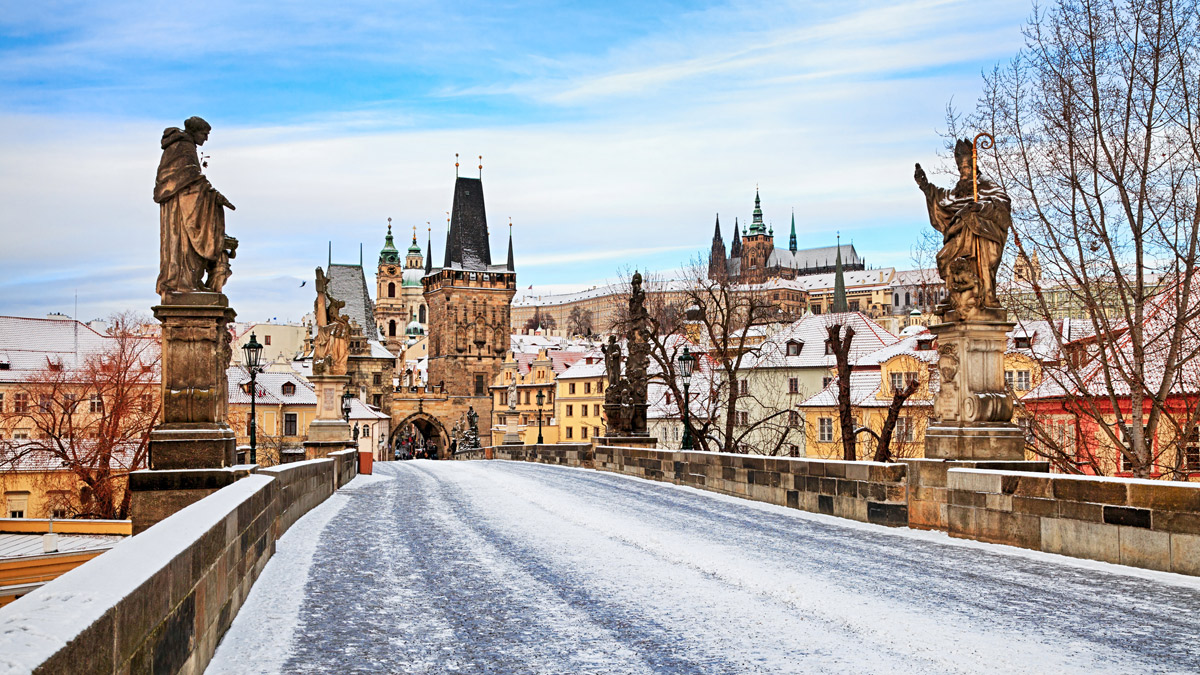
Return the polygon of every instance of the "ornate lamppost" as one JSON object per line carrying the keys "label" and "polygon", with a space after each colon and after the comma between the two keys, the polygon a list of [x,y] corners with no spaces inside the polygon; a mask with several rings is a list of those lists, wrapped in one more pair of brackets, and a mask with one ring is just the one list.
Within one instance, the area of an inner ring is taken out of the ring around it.
{"label": "ornate lamppost", "polygon": [[351,410],[351,403],[353,396],[347,388],[341,396],[343,417],[344,421],[348,423]]}
{"label": "ornate lamppost", "polygon": [[250,386],[251,408],[249,426],[250,453],[249,460],[251,464],[257,464],[256,447],[256,376],[261,370],[261,360],[263,345],[257,342],[255,334],[252,333],[248,342],[243,346],[244,356],[244,364],[250,376]]}
{"label": "ornate lamppost", "polygon": [[539,390],[536,396],[536,401],[538,408],[538,431],[537,444],[540,445],[544,444],[542,433],[542,407],[545,401],[545,395],[543,391]]}
{"label": "ornate lamppost", "polygon": [[691,355],[686,344],[682,353],[678,358],[679,369],[684,388],[684,396],[681,404],[684,429],[681,450],[693,450],[693,442],[690,430],[689,416],[690,404],[689,387],[695,361],[695,357]]}

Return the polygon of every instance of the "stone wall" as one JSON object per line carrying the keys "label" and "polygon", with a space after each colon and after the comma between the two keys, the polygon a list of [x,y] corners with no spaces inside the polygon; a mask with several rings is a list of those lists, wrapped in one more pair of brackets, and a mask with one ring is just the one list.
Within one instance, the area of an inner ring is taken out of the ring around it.
{"label": "stone wall", "polygon": [[332,457],[265,469],[241,479],[188,506],[111,550],[0,610],[0,672],[67,673],[83,672],[106,673],[201,673],[271,555],[278,537],[307,511],[318,504],[353,475],[356,465],[350,458]]}
{"label": "stone wall", "polygon": [[1065,555],[1191,575],[1200,575],[1200,484],[1175,482],[972,469],[953,469],[948,472],[948,531],[951,536],[1011,545]]}
{"label": "stone wall", "polygon": [[586,444],[557,444],[537,446],[497,446],[491,449],[494,458],[581,467],[586,467],[698,488],[797,509],[890,526],[907,526],[905,465],[813,459],[602,446],[594,448]]}
{"label": "stone wall", "polygon": [[344,450],[329,453],[328,457],[334,460],[335,464],[333,475],[333,489],[339,489],[348,483],[357,475],[358,465],[358,453],[357,449],[352,448]]}
{"label": "stone wall", "polygon": [[899,460],[907,465],[908,513],[909,526],[920,529],[946,530],[948,497],[947,474],[950,469],[969,468],[1046,473],[1050,470],[1048,462],[959,461],[917,458]]}

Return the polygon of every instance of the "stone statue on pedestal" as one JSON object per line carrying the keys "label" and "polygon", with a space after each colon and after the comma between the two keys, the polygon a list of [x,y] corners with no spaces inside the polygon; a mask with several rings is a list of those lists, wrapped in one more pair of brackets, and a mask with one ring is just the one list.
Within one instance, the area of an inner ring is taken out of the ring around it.
{"label": "stone statue on pedestal", "polygon": [[322,269],[318,267],[316,271],[316,288],[317,296],[314,307],[317,331],[314,343],[313,364],[313,373],[317,375],[332,375],[339,376],[347,373],[350,334],[351,330],[349,318],[340,311],[345,305],[344,301],[338,300],[328,293],[328,280]]}
{"label": "stone statue on pedestal", "polygon": [[197,150],[208,138],[211,128],[207,122],[197,116],[185,120],[184,129],[166,128],[161,141],[163,152],[158,169],[153,200],[160,205],[160,271],[156,286],[164,301],[171,295],[199,291],[220,293],[231,272],[229,260],[235,257],[237,240],[226,235],[224,209],[235,210],[234,205],[211,185],[203,173]]}
{"label": "stone statue on pedestal", "polygon": [[938,272],[947,285],[947,302],[937,308],[937,313],[950,321],[980,318],[1003,321],[1006,317],[996,293],[996,278],[1012,222],[1010,198],[1001,187],[977,174],[973,156],[973,142],[962,138],[955,145],[955,159],[960,175],[958,182],[950,189],[943,189],[929,182],[923,169],[917,163],[914,178],[925,196],[931,225],[943,235],[943,245],[936,257]]}
{"label": "stone statue on pedestal", "polygon": [[1004,386],[1004,355],[1007,344],[1006,334],[1013,327],[997,298],[996,277],[1012,222],[1011,201],[1002,188],[977,174],[975,144],[964,138],[955,145],[955,158],[961,178],[951,190],[932,185],[918,163],[913,176],[925,196],[931,225],[943,235],[943,245],[936,258],[938,270],[947,287],[947,300],[935,310],[946,321],[929,327],[937,338],[939,387],[925,439],[925,457],[938,459],[1019,461],[1024,459],[1024,435],[1012,422],[1013,403]]}
{"label": "stone statue on pedestal", "polygon": [[609,436],[648,436],[646,423],[649,356],[649,318],[645,306],[645,297],[640,273],[635,272],[631,281],[632,292],[629,301],[629,314],[626,332],[626,343],[628,352],[623,375],[621,365],[622,351],[614,336],[610,336],[608,343],[602,348],[609,383],[605,391],[605,408]]}
{"label": "stone statue on pedestal", "polygon": [[515,410],[518,402],[517,385],[517,375],[515,372],[509,386],[507,392],[507,401],[508,409],[511,411]]}

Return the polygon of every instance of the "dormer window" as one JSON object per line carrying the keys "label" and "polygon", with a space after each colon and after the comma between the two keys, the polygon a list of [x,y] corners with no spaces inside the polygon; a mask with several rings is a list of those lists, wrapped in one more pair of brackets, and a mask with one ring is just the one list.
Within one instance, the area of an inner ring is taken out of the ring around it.
{"label": "dormer window", "polygon": [[1031,349],[1031,338],[1028,336],[1018,336],[1014,338],[1015,347],[1018,349]]}
{"label": "dormer window", "polygon": [[800,355],[804,343],[801,341],[792,340],[787,342],[786,347],[786,352],[787,356],[796,356]]}
{"label": "dormer window", "polygon": [[917,351],[929,351],[933,350],[933,346],[934,338],[921,338],[917,340],[917,345],[916,347]]}
{"label": "dormer window", "polygon": [[291,396],[295,394],[296,388],[295,384],[291,382],[285,382],[281,388],[282,394],[286,396]]}

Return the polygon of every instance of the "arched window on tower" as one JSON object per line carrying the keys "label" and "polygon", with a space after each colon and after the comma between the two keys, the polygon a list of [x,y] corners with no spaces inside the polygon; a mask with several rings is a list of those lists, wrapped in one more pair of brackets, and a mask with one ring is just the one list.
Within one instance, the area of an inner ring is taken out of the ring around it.
{"label": "arched window on tower", "polygon": [[388,337],[396,337],[396,322],[393,318],[393,320],[389,320],[388,325]]}
{"label": "arched window on tower", "polygon": [[905,296],[905,306],[907,306],[911,305],[910,293],[906,291]]}
{"label": "arched window on tower", "polygon": [[419,322],[423,324],[427,322],[426,317],[426,305],[421,305],[419,309]]}
{"label": "arched window on tower", "polygon": [[395,284],[389,281],[388,286],[387,294],[389,298],[395,297]]}

